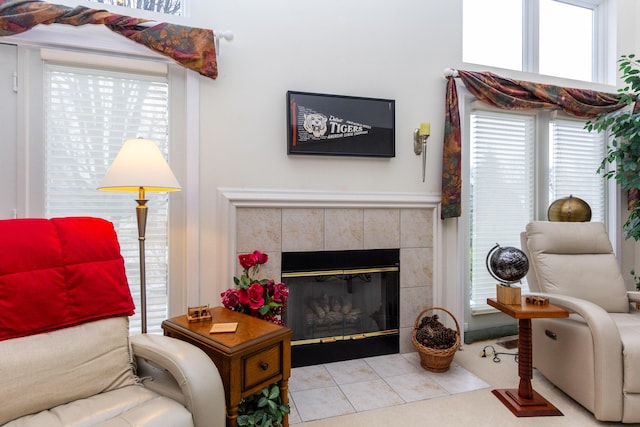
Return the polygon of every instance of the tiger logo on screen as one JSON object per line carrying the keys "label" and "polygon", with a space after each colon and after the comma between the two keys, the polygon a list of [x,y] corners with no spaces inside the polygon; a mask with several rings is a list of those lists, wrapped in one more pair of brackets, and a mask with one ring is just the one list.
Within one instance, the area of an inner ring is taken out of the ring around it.
{"label": "tiger logo on screen", "polygon": [[323,136],[327,131],[327,117],[324,115],[316,113],[311,114],[304,114],[304,128],[308,133],[312,134],[316,138]]}

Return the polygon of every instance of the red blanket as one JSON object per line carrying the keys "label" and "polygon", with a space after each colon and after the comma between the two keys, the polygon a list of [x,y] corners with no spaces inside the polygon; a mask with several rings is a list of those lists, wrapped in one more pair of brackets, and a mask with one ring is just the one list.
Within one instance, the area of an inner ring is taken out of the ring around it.
{"label": "red blanket", "polygon": [[88,321],[110,317],[133,315],[134,307],[115,230],[110,222],[98,218],[80,217],[69,218],[0,220],[0,340],[30,335],[76,325]]}

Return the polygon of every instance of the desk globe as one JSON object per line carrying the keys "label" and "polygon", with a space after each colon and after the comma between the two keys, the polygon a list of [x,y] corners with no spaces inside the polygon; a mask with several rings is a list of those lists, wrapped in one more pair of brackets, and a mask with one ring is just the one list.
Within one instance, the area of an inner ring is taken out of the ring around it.
{"label": "desk globe", "polygon": [[486,264],[487,268],[491,276],[499,282],[497,286],[497,298],[499,302],[506,304],[521,304],[521,291],[520,287],[511,287],[511,284],[521,281],[527,274],[529,267],[529,262],[525,253],[519,249],[514,247],[501,247],[498,243],[487,253]]}

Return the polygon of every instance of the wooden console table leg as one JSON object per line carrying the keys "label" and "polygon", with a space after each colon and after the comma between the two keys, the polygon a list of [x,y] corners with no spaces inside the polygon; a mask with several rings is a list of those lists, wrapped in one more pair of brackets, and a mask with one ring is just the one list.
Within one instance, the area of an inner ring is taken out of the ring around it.
{"label": "wooden console table leg", "polygon": [[[281,403],[286,406],[289,402],[288,395],[288,379],[284,379],[279,382],[279,383]],[[288,414],[284,414],[283,419],[283,427],[289,427]]]}
{"label": "wooden console table leg", "polygon": [[235,406],[228,406],[227,409],[227,421],[226,426],[229,427],[236,427],[237,425],[238,411],[238,407],[237,405]]}
{"label": "wooden console table leg", "polygon": [[531,319],[519,319],[518,354],[518,369],[520,381],[518,391],[518,396],[523,399],[533,399],[533,391],[531,383],[532,375],[532,338]]}
{"label": "wooden console table leg", "polygon": [[519,319],[518,325],[519,329],[518,334],[518,371],[520,380],[518,389],[501,389],[492,391],[494,395],[518,417],[541,416],[550,416],[563,415],[557,408],[538,393],[534,391],[531,384],[532,376],[532,339],[531,318]]}

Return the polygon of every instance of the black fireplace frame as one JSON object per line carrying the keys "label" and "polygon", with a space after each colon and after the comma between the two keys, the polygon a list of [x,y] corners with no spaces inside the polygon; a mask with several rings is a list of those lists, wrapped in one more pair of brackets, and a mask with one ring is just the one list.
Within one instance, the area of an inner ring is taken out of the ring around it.
{"label": "black fireplace frame", "polygon": [[300,343],[292,340],[291,353],[291,361],[292,367],[297,367],[391,354],[399,353],[399,307],[400,285],[399,279],[400,273],[399,248],[389,249],[355,250],[310,252],[282,252],[282,273],[285,284],[287,274],[310,272],[321,270],[354,270],[372,268],[394,268],[396,275],[396,285],[392,298],[396,300],[395,311],[389,314],[395,318],[392,322],[396,327],[382,333],[364,337],[356,337],[328,342]]}

